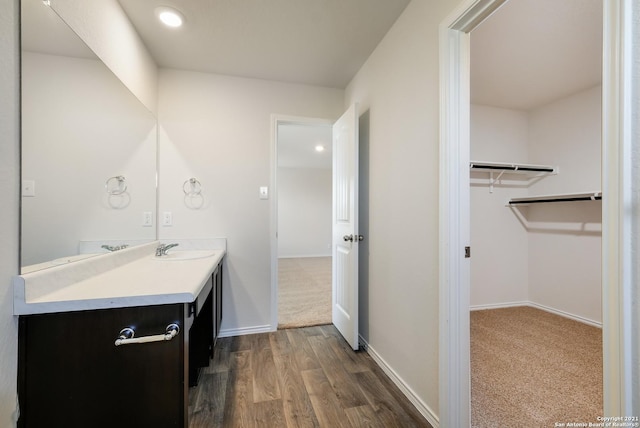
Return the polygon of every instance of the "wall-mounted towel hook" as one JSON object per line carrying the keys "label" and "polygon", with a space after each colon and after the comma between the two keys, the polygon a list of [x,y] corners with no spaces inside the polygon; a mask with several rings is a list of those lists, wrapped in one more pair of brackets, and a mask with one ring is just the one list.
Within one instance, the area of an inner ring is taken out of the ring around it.
{"label": "wall-mounted towel hook", "polygon": [[120,195],[126,192],[127,188],[127,185],[125,177],[121,175],[117,175],[119,176],[114,176],[108,179],[105,183],[105,189],[109,195]]}
{"label": "wall-mounted towel hook", "polygon": [[183,185],[183,191],[187,196],[191,196],[200,195],[200,194],[202,190],[202,186],[198,179],[192,177],[184,182]]}

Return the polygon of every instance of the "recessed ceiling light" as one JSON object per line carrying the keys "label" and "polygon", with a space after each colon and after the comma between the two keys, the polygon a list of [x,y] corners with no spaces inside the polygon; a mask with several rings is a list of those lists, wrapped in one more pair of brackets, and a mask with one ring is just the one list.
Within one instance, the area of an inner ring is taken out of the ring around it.
{"label": "recessed ceiling light", "polygon": [[165,25],[170,27],[175,28],[182,26],[184,21],[184,17],[182,13],[175,9],[166,6],[162,6],[155,9],[155,13],[159,20]]}
{"label": "recessed ceiling light", "polygon": [[315,147],[315,151],[319,152],[323,152],[325,149],[326,148],[322,145],[316,145]]}

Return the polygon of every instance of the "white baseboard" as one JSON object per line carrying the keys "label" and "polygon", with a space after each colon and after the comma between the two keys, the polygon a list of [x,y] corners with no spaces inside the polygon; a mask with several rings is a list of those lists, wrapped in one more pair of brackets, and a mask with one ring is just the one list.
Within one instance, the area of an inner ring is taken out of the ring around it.
{"label": "white baseboard", "polygon": [[271,325],[264,325],[260,326],[256,326],[248,327],[233,329],[221,329],[218,337],[222,338],[223,337],[229,337],[261,333],[266,333],[270,332],[274,330]]}
{"label": "white baseboard", "polygon": [[589,325],[600,328],[602,328],[602,322],[599,322],[563,311],[533,302],[529,302],[529,306],[570,319]]}
{"label": "white baseboard", "polygon": [[439,421],[436,415],[415,393],[404,381],[384,360],[367,342],[362,336],[359,336],[359,341],[361,349],[367,352],[378,365],[407,398],[434,428],[439,428]]}
{"label": "white baseboard", "polygon": [[316,258],[331,257],[331,253],[327,254],[323,253],[321,254],[314,254],[294,255],[280,255],[279,254],[278,259],[301,258]]}
{"label": "white baseboard", "polygon": [[510,302],[497,304],[483,305],[475,305],[470,307],[471,312],[472,311],[513,307],[517,307],[526,306],[536,308],[551,313],[570,319],[595,327],[602,328],[602,322],[596,321],[583,317],[550,307],[529,301],[522,301],[520,302]]}
{"label": "white baseboard", "polygon": [[530,302],[526,301],[519,301],[517,302],[510,302],[494,304],[478,305],[470,306],[471,311],[481,310],[496,309],[514,307],[526,306],[530,306]]}

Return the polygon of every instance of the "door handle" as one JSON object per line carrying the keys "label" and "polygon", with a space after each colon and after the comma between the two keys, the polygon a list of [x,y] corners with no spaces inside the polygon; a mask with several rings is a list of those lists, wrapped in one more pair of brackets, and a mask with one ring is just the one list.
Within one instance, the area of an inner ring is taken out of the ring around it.
{"label": "door handle", "polygon": [[343,240],[348,242],[352,242],[356,241],[357,242],[365,240],[363,235],[344,235],[343,238]]}

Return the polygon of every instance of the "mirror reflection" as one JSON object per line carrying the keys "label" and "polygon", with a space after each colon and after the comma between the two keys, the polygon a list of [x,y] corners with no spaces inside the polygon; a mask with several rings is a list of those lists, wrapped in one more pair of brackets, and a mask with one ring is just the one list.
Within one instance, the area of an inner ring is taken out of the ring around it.
{"label": "mirror reflection", "polygon": [[94,255],[153,240],[156,236],[156,119],[52,10],[41,2],[24,0],[22,4],[22,208],[21,253],[22,273],[57,265]]}

